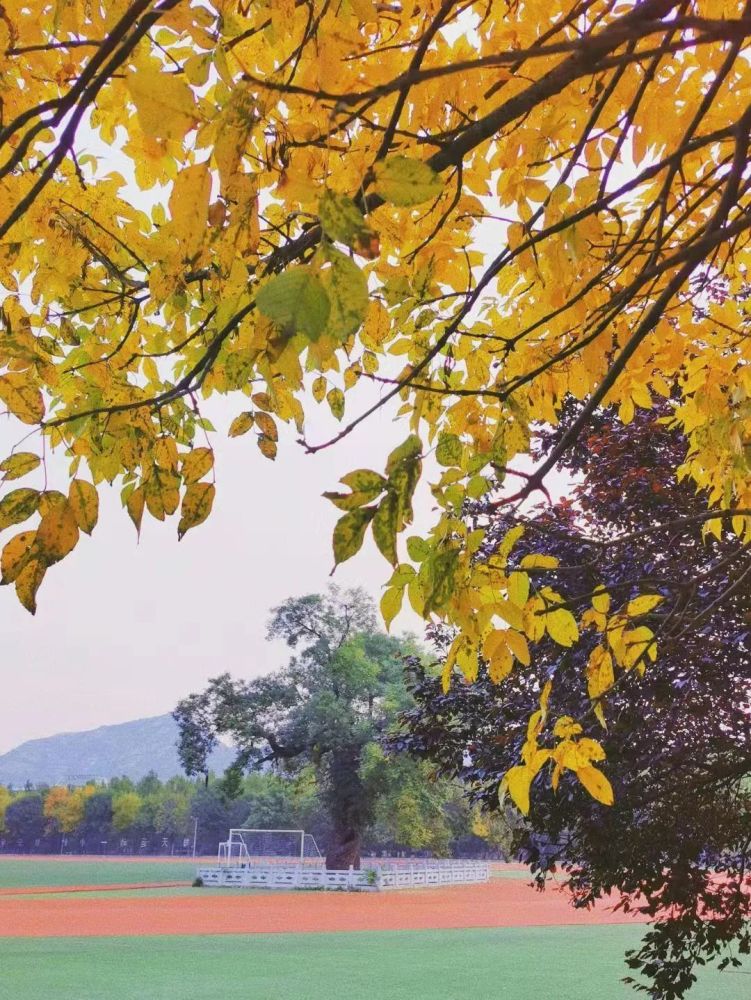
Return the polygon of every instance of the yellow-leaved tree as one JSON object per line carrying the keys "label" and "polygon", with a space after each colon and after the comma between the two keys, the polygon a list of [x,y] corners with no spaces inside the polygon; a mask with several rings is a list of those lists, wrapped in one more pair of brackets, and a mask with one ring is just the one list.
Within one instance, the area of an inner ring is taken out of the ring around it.
{"label": "yellow-leaved tree", "polygon": [[[332,543],[337,563],[355,555],[368,529],[394,570],[381,605],[389,623],[405,597],[424,618],[444,620],[456,633],[446,669],[447,685],[456,666],[472,681],[482,657],[498,680],[525,666],[543,634],[569,648],[584,626],[602,630],[600,697],[625,669],[641,667],[656,655],[656,638],[647,626],[629,627],[658,597],[647,592],[636,607],[599,592],[584,623],[539,578],[550,557],[529,555],[511,574],[506,565],[518,536],[512,533],[489,560],[475,561],[485,529],[468,530],[461,507],[528,450],[532,425],[555,423],[566,399],[580,400],[578,415],[514,498],[533,495],[600,405],[617,406],[622,422],[662,397],[690,443],[683,471],[710,495],[706,529],[750,538],[751,345],[747,319],[751,176],[748,169],[751,11],[742,0],[497,0],[255,0],[123,0],[86,4],[60,0],[7,0],[0,9],[0,402],[19,424],[18,445],[1,462],[2,579],[32,613],[44,574],[97,525],[99,486],[115,483],[133,523],[176,515],[178,537],[207,519],[214,499],[213,452],[200,406],[212,394],[231,394],[237,405],[229,435],[255,434],[261,460],[276,457],[279,422],[292,422],[309,453],[330,446],[395,398],[406,427],[402,446],[343,476],[346,491],[329,495],[342,512]],[[592,795],[610,801],[596,741],[581,742],[576,720],[548,718],[546,690],[509,790],[523,808],[536,767],[583,769]],[[424,456],[433,449],[440,469],[431,485],[437,513],[431,533],[402,540]],[[305,432],[306,407],[326,405],[342,426],[331,441],[310,441]],[[48,483],[44,459],[50,448],[70,457],[69,478]],[[372,387],[371,408],[350,413],[347,391],[363,381]]]}

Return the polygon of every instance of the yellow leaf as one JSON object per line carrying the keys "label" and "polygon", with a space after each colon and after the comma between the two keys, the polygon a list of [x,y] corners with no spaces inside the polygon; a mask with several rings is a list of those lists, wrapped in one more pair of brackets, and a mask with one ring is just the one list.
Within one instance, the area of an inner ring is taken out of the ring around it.
{"label": "yellow leaf", "polygon": [[559,608],[546,614],[544,619],[546,628],[552,639],[560,645],[566,647],[571,647],[579,638],[578,626],[572,613],[566,609]]}
{"label": "yellow leaf", "polygon": [[38,424],[43,420],[45,409],[42,394],[32,381],[29,373],[11,372],[0,377],[0,399],[7,407],[10,412],[25,424]]}
{"label": "yellow leaf", "polygon": [[505,643],[498,645],[495,649],[491,658],[488,663],[488,672],[491,680],[495,683],[500,683],[512,672],[514,660],[511,651]]}
{"label": "yellow leaf", "polygon": [[642,595],[628,602],[627,609],[627,613],[630,617],[634,617],[648,613],[650,611],[660,603],[664,598],[660,595]]}
{"label": "yellow leaf", "polygon": [[188,259],[193,258],[208,235],[208,224],[209,206],[212,179],[208,169],[208,162],[183,169],[175,180],[169,202],[171,218],[169,232],[177,238],[181,246],[181,254]]}
{"label": "yellow leaf", "polygon": [[36,546],[40,557],[48,566],[65,557],[75,546],[79,537],[79,528],[71,506],[68,502],[54,507],[43,516],[38,527],[36,537]]}
{"label": "yellow leaf", "polygon": [[46,572],[46,564],[40,559],[33,559],[26,563],[15,580],[15,590],[20,603],[33,615],[36,610],[36,594]]}
{"label": "yellow leaf", "polygon": [[582,726],[569,716],[562,716],[556,722],[553,729],[553,735],[559,739],[567,739],[582,732]]}
{"label": "yellow leaf", "polygon": [[614,795],[612,787],[608,779],[599,769],[592,766],[586,766],[580,768],[576,771],[577,777],[581,783],[593,798],[604,805],[612,806],[614,802]]}
{"label": "yellow leaf", "polygon": [[375,179],[374,191],[387,201],[399,206],[412,206],[436,198],[443,191],[443,183],[438,175],[425,163],[405,156],[397,155],[388,158],[376,164],[374,169]]}
{"label": "yellow leaf", "polygon": [[243,435],[249,431],[253,425],[254,419],[253,413],[247,411],[238,415],[232,422],[229,429],[229,437],[237,437]]}
{"label": "yellow leaf", "polygon": [[175,440],[171,437],[164,436],[157,439],[154,445],[153,455],[155,463],[161,468],[169,470],[176,470],[178,463],[178,452]]}
{"label": "yellow leaf", "polygon": [[40,495],[38,491],[28,488],[19,488],[12,491],[0,500],[0,530],[15,524],[22,522],[35,513],[39,506]]}
{"label": "yellow leaf", "polygon": [[32,453],[18,452],[8,457],[0,463],[0,472],[4,473],[3,477],[3,481],[8,481],[18,479],[32,471],[40,465],[41,459],[36,455]]}
{"label": "yellow leaf", "polygon": [[612,654],[601,646],[596,646],[590,655],[586,672],[589,697],[593,699],[600,697],[611,688],[614,682],[614,676]]}
{"label": "yellow leaf", "polygon": [[145,502],[145,493],[144,489],[141,485],[133,491],[129,496],[126,502],[126,508],[131,519],[138,533],[140,534],[141,525]]}
{"label": "yellow leaf", "polygon": [[26,564],[33,550],[36,532],[32,530],[19,533],[9,540],[3,549],[0,561],[0,568],[2,572],[2,578],[0,582],[4,584],[14,582]]}
{"label": "yellow leaf", "polygon": [[278,441],[278,431],[277,426],[273,418],[268,413],[259,412],[255,414],[255,423],[259,431],[273,442]]}
{"label": "yellow leaf", "polygon": [[337,420],[341,420],[344,414],[345,404],[344,396],[341,390],[334,388],[327,393],[327,401],[332,413]]}
{"label": "yellow leaf", "polygon": [[592,598],[592,606],[599,614],[607,614],[609,610],[611,601],[609,594],[600,586],[595,592]]}
{"label": "yellow leaf", "polygon": [[262,454],[267,458],[273,461],[275,459],[277,452],[277,446],[276,442],[266,435],[259,435],[257,442],[258,446]]}
{"label": "yellow leaf", "polygon": [[508,645],[518,660],[525,665],[529,666],[531,661],[531,657],[528,643],[526,637],[520,632],[512,629],[507,631],[505,637]]}
{"label": "yellow leaf", "polygon": [[362,545],[367,527],[376,513],[375,507],[361,507],[347,513],[336,522],[333,535],[333,550],[336,564],[346,561],[357,553]]}
{"label": "yellow leaf", "polygon": [[181,469],[183,481],[187,484],[191,484],[196,482],[212,469],[214,464],[214,455],[213,450],[207,447],[203,447],[194,449],[184,456]]}
{"label": "yellow leaf", "polygon": [[528,599],[530,590],[530,583],[528,575],[525,573],[516,571],[511,574],[508,579],[507,590],[509,598],[513,603],[519,607],[523,607]]}
{"label": "yellow leaf", "polygon": [[388,631],[393,620],[399,612],[402,606],[404,591],[402,587],[389,587],[384,593],[381,599],[380,606],[381,613]]}
{"label": "yellow leaf", "polygon": [[98,521],[99,501],[97,490],[92,484],[84,480],[74,479],[70,482],[69,493],[69,504],[79,528],[90,536]]}
{"label": "yellow leaf", "polygon": [[182,538],[188,530],[204,522],[211,512],[215,495],[215,486],[211,483],[196,482],[189,485],[185,492],[182,503],[180,520],[178,526],[178,540]]}
{"label": "yellow leaf", "polygon": [[196,108],[194,96],[184,76],[160,66],[140,68],[126,76],[126,84],[135,105],[141,127],[146,135],[151,138],[181,140],[196,123]]}
{"label": "yellow leaf", "polygon": [[523,557],[520,564],[523,569],[541,568],[542,569],[553,569],[559,567],[559,560],[555,557],[543,554],[530,554]]}
{"label": "yellow leaf", "polygon": [[518,765],[508,770],[505,775],[502,784],[508,791],[514,803],[523,815],[528,815],[530,808],[530,788],[534,776],[529,768],[523,765]]}
{"label": "yellow leaf", "polygon": [[513,628],[517,630],[523,630],[524,622],[522,611],[517,605],[502,599],[497,599],[492,606],[492,610],[505,620]]}

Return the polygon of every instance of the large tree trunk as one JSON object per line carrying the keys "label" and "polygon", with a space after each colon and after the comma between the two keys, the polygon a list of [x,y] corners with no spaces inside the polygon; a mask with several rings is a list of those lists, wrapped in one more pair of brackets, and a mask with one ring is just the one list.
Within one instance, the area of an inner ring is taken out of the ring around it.
{"label": "large tree trunk", "polygon": [[338,827],[333,831],[332,840],[329,846],[326,857],[326,868],[330,870],[347,870],[350,866],[356,869],[360,869],[361,832],[350,825],[348,828]]}
{"label": "large tree trunk", "polygon": [[368,804],[365,791],[360,776],[361,751],[359,747],[345,747],[332,752],[326,766],[326,792],[332,824],[332,836],[327,846],[326,867],[331,870],[359,869],[363,830],[367,822]]}

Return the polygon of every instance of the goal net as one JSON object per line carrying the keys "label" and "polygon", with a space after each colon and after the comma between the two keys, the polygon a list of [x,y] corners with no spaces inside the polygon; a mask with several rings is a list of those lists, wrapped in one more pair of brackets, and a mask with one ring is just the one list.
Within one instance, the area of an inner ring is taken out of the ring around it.
{"label": "goal net", "polygon": [[219,864],[235,866],[295,865],[310,867],[323,867],[324,860],[313,836],[301,830],[277,830],[242,828],[234,828],[230,830],[228,840],[219,845]]}

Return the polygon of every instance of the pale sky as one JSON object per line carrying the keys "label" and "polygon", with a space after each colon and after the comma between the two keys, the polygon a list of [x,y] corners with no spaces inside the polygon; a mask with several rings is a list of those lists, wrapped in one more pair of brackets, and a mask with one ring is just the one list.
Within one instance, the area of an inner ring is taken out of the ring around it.
{"label": "pale sky", "polygon": [[[202,687],[208,678],[226,670],[248,678],[285,662],[286,647],[264,640],[269,609],[286,597],[320,590],[327,585],[332,564],[331,535],[338,512],[320,493],[337,488],[338,477],[359,466],[382,470],[388,451],[408,435],[408,427],[382,411],[336,447],[307,457],[291,432],[282,437],[278,459],[272,463],[259,454],[253,431],[236,440],[225,437],[231,418],[244,409],[242,396],[222,398],[208,412],[218,430],[211,438],[216,454],[217,494],[211,518],[177,542],[177,516],[158,524],[145,512],[140,543],[119,498],[119,488],[102,487],[100,519],[92,538],[82,535],[77,547],[64,561],[50,569],[40,589],[35,618],[18,604],[12,586],[0,589],[0,625],[3,637],[0,713],[0,753],[28,739],[169,712],[179,698]],[[388,565],[369,538],[358,557],[339,567],[333,581],[340,585],[361,585],[377,598],[390,573]],[[309,419],[309,440],[316,441],[337,428],[324,403]],[[20,436],[16,420],[0,420],[0,457],[7,455]],[[404,611],[393,627],[421,632],[420,619]],[[417,527],[428,527],[430,496],[423,487]],[[67,490],[63,460],[57,482],[53,470],[48,487]],[[18,485],[41,486],[40,469]],[[348,416],[359,411],[348,393]],[[357,393],[362,404],[373,390]],[[23,447],[34,450],[33,437]]]}

